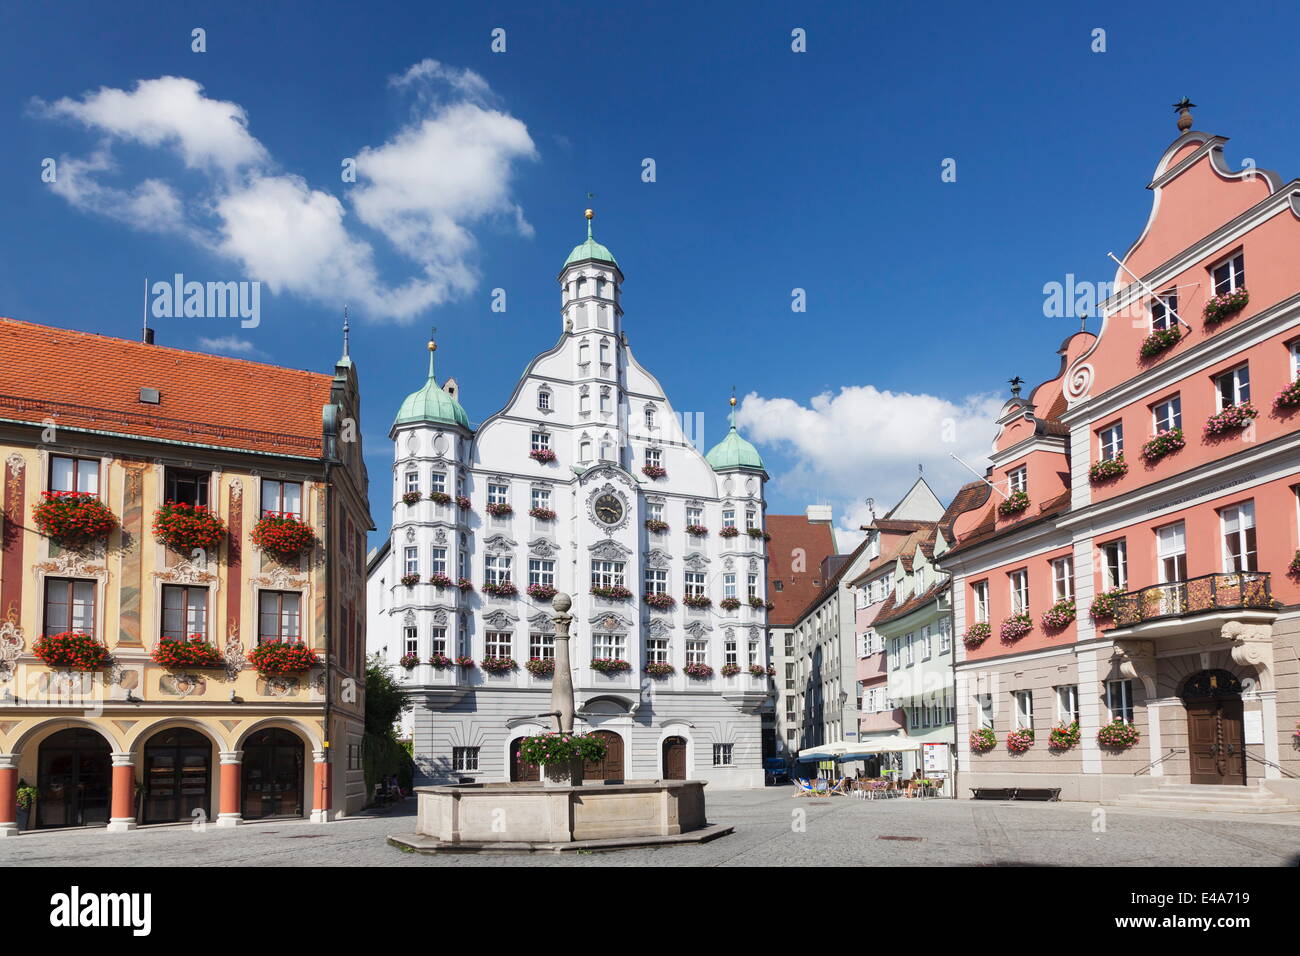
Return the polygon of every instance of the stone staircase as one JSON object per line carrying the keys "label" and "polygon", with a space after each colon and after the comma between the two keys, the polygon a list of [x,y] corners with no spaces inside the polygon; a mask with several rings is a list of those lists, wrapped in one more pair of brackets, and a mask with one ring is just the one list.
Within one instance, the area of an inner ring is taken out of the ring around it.
{"label": "stone staircase", "polygon": [[1260,785],[1244,786],[1166,783],[1102,802],[1108,805],[1133,808],[1242,813],[1267,813],[1300,812],[1300,807]]}

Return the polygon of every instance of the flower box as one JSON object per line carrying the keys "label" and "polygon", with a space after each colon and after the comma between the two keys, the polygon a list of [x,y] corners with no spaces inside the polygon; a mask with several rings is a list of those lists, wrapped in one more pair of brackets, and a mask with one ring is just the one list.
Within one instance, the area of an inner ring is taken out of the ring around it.
{"label": "flower box", "polygon": [[667,473],[666,469],[660,466],[652,465],[644,465],[641,470],[643,474],[652,479],[658,479],[666,477]]}
{"label": "flower box", "polygon": [[410,588],[419,583],[420,579],[419,574],[413,573],[402,575],[399,581],[404,586]]}
{"label": "flower box", "polygon": [[486,512],[493,517],[504,517],[513,514],[513,509],[510,504],[501,502],[494,502],[486,505]]}
{"label": "flower box", "polygon": [[460,655],[455,658],[455,664],[460,667],[468,669],[471,669],[475,667],[475,662],[472,657],[465,655]]}
{"label": "flower box", "polygon": [[226,533],[226,526],[220,517],[203,505],[193,506],[184,503],[168,502],[154,512],[153,532],[166,546],[182,554],[190,554],[195,550],[213,548],[219,545]]}
{"label": "flower box", "polygon": [[1288,567],[1289,574],[1300,574],[1300,550],[1297,550],[1293,558]]}
{"label": "flower box", "polygon": [[1203,320],[1208,325],[1216,324],[1225,320],[1240,312],[1249,303],[1249,293],[1245,287],[1213,296],[1207,301],[1203,311]]}
{"label": "flower box", "polygon": [[170,669],[181,669],[186,667],[205,668],[223,667],[225,662],[218,648],[197,633],[184,640],[162,638],[152,651],[151,658],[154,662]]}
{"label": "flower box", "polygon": [[688,534],[697,537],[703,537],[708,535],[708,529],[706,526],[693,524],[688,524],[685,529]]}
{"label": "flower box", "polygon": [[529,515],[535,519],[547,521],[554,521],[557,515],[555,511],[547,508],[536,507],[529,510]]}
{"label": "flower box", "polygon": [[1081,738],[1079,722],[1074,720],[1068,725],[1062,724],[1052,729],[1049,735],[1049,749],[1061,751],[1070,749],[1078,744]]}
{"label": "flower box", "polygon": [[985,642],[991,634],[991,625],[987,622],[975,622],[968,629],[963,637],[963,642],[966,648],[971,649],[977,648]]}
{"label": "flower box", "polygon": [[437,671],[445,670],[453,666],[455,662],[445,654],[435,653],[429,659],[427,663],[434,667]]}
{"label": "flower box", "polygon": [[453,581],[449,576],[443,573],[435,573],[430,576],[428,583],[439,589],[443,589],[453,586]]}
{"label": "flower box", "polygon": [[755,664],[748,667],[748,671],[751,676],[757,678],[761,678],[769,676],[774,676],[775,672],[775,668],[769,668],[762,665]]}
{"label": "flower box", "polygon": [[413,491],[407,491],[402,494],[402,500],[407,506],[412,506],[418,503],[423,497],[422,493],[417,490]]}
{"label": "flower box", "polygon": [[474,588],[471,580],[467,578],[462,577],[457,580],[457,586],[462,593],[472,592]]}
{"label": "flower box", "polygon": [[662,679],[670,676],[676,671],[672,664],[665,662],[650,662],[645,665],[643,669],[646,674],[651,677],[657,679]]}
{"label": "flower box", "polygon": [[412,670],[419,662],[418,654],[413,653],[405,653],[399,659],[398,664],[404,669],[408,671]]}
{"label": "flower box", "polygon": [[1118,479],[1127,474],[1128,466],[1122,453],[1113,458],[1099,460],[1089,468],[1089,478],[1091,483],[1096,484]]}
{"label": "flower box", "polygon": [[712,602],[709,597],[702,595],[686,595],[683,599],[683,604],[690,608],[703,609],[711,607]]}
{"label": "flower box", "polygon": [[1094,621],[1107,620],[1113,619],[1117,601],[1125,593],[1119,589],[1115,589],[1096,595],[1090,606],[1090,616]]}
{"label": "flower box", "polygon": [[765,608],[767,603],[760,597],[752,596],[746,600],[749,606],[755,610]]}
{"label": "flower box", "polygon": [[268,676],[301,673],[321,664],[321,660],[313,650],[300,641],[292,642],[272,642],[258,645],[249,652],[248,661],[262,676]]}
{"label": "flower box", "polygon": [[450,495],[444,492],[435,491],[428,494],[428,499],[439,505],[445,505],[451,502],[452,499]]}
{"label": "flower box", "polygon": [[527,586],[527,595],[538,600],[547,601],[551,600],[557,593],[557,589],[551,585],[534,583]]}
{"label": "flower box", "polygon": [[632,592],[627,588],[621,585],[605,586],[598,586],[591,586],[590,593],[593,595],[608,600],[626,600],[632,598]]}
{"label": "flower box", "polygon": [[1076,614],[1075,601],[1071,598],[1058,601],[1044,613],[1041,619],[1041,623],[1044,628],[1050,630],[1060,630],[1066,627],[1075,620]]}
{"label": "flower box", "polygon": [[1026,491],[1019,490],[1012,493],[998,505],[998,513],[1004,517],[1012,516],[1020,513],[1027,509],[1030,503],[1029,497]]}
{"label": "flower box", "polygon": [[740,607],[740,603],[739,599],[732,597],[722,599],[719,603],[719,606],[724,610],[730,611],[738,609]]}
{"label": "flower box", "polygon": [[656,593],[648,593],[643,596],[643,602],[649,607],[663,610],[667,610],[675,607],[676,603],[675,599],[670,595],[666,593],[654,592]]}
{"label": "flower box", "polygon": [[722,527],[719,533],[720,537],[729,539],[737,537],[739,534],[739,528],[732,526]]}
{"label": "flower box", "polygon": [[549,767],[564,766],[583,761],[598,762],[604,759],[607,746],[599,737],[583,734],[547,732],[523,738],[519,741],[518,758],[521,763],[535,766],[544,764]]}
{"label": "flower box", "polygon": [[982,728],[972,732],[969,736],[969,745],[972,752],[977,753],[986,753],[996,747],[997,739],[994,731],[990,728]]}
{"label": "flower box", "polygon": [[1102,726],[1097,733],[1097,742],[1101,747],[1116,751],[1124,751],[1137,744],[1140,739],[1140,733],[1131,724],[1125,723],[1121,718],[1116,718],[1110,723]]}
{"label": "flower box", "polygon": [[74,492],[48,492],[42,492],[42,500],[33,507],[33,518],[38,531],[60,544],[72,548],[82,547],[91,541],[104,537],[117,526],[117,519],[95,494]]}
{"label": "flower box", "polygon": [[1028,612],[1020,612],[1011,615],[1002,622],[1000,629],[1000,639],[1005,643],[1011,643],[1020,639],[1030,632],[1033,627],[1032,619]]}
{"label": "flower box", "polygon": [[724,664],[720,671],[721,675],[725,678],[729,678],[738,675],[741,670],[740,666],[737,664]]}
{"label": "flower box", "polygon": [[1006,741],[1008,750],[1012,753],[1024,753],[1033,746],[1035,735],[1033,728],[1022,728],[1008,733]]}
{"label": "flower box", "polygon": [[606,659],[593,659],[590,665],[592,669],[605,674],[617,674],[627,672],[631,670],[631,664],[625,660],[605,658]]}
{"label": "flower box", "polygon": [[556,452],[550,449],[534,449],[529,452],[529,457],[534,460],[540,463],[550,463],[556,461],[557,457]]}
{"label": "flower box", "polygon": [[90,635],[79,632],[62,632],[54,635],[43,635],[35,640],[32,649],[33,654],[49,667],[82,671],[91,671],[107,665],[109,657],[107,646]]}
{"label": "flower box", "polygon": [[1181,426],[1166,430],[1162,430],[1143,445],[1141,456],[1149,462],[1156,461],[1184,447],[1185,443],[1185,437]]}
{"label": "flower box", "polygon": [[555,667],[555,663],[554,659],[532,658],[525,663],[526,670],[535,677],[544,678],[548,678],[554,675]]}
{"label": "flower box", "polygon": [[1207,437],[1225,434],[1245,428],[1254,419],[1258,416],[1258,410],[1247,402],[1236,405],[1227,406],[1219,413],[1210,417],[1206,422],[1204,428],[1204,433]]}
{"label": "flower box", "polygon": [[304,551],[311,547],[314,540],[314,533],[309,525],[295,515],[287,513],[267,513],[257,522],[250,537],[256,546],[275,557],[285,561],[297,559]]}
{"label": "flower box", "polygon": [[515,584],[510,581],[503,581],[494,583],[486,583],[482,589],[484,593],[498,597],[508,597],[518,595],[518,590]]}
{"label": "flower box", "polygon": [[712,667],[706,664],[698,663],[692,663],[685,666],[684,671],[689,677],[699,680],[708,679],[712,677],[714,672]]}
{"label": "flower box", "polygon": [[516,670],[517,664],[513,657],[509,656],[487,656],[480,663],[480,667],[485,671],[494,674],[503,674]]}
{"label": "flower box", "polygon": [[462,496],[455,497],[455,502],[459,509],[466,511],[471,510],[471,500],[466,496]]}
{"label": "flower box", "polygon": [[1176,324],[1168,328],[1154,331],[1144,339],[1140,347],[1139,351],[1141,359],[1152,359],[1176,345],[1182,338],[1181,328]]}
{"label": "flower box", "polygon": [[653,519],[647,519],[644,524],[646,528],[649,532],[659,534],[669,531],[669,524],[663,520]]}

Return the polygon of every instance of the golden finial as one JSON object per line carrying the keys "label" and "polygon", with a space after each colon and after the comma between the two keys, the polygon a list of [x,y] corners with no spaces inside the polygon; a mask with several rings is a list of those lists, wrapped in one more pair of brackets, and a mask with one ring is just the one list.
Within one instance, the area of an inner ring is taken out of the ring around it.
{"label": "golden finial", "polygon": [[427,347],[430,352],[436,351],[437,347],[434,338],[436,334],[436,327],[431,327],[431,334],[428,342]]}
{"label": "golden finial", "polygon": [[585,211],[585,217],[588,221],[594,219],[594,210],[588,207]]}

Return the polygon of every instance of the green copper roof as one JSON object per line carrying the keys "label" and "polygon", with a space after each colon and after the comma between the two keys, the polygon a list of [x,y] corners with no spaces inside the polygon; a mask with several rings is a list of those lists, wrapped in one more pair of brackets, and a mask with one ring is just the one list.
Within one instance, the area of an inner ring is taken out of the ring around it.
{"label": "green copper roof", "polygon": [[566,260],[565,267],[573,263],[587,259],[594,259],[609,262],[617,266],[617,262],[612,253],[603,244],[596,242],[592,236],[590,218],[587,223],[588,233],[587,239],[575,247]]}
{"label": "green copper roof", "polygon": [[741,436],[733,424],[724,439],[712,448],[705,457],[707,462],[715,471],[731,468],[750,468],[762,470],[764,468],[760,455],[754,446]]}
{"label": "green copper roof", "polygon": [[434,373],[434,353],[431,346],[428,379],[422,388],[408,396],[401,405],[394,425],[426,422],[460,426],[469,430],[468,417],[462,406],[437,383]]}

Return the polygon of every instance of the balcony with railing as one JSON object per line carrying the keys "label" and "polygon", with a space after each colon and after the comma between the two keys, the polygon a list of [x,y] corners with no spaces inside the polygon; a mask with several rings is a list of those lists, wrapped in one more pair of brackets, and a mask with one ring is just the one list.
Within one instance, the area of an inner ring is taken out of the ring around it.
{"label": "balcony with railing", "polygon": [[[1236,611],[1253,612],[1274,612],[1278,606],[1272,597],[1269,572],[1236,572],[1210,574],[1184,580],[1158,584],[1120,595],[1115,600],[1111,630],[1127,629],[1158,622],[1175,624],[1202,616]],[[1161,630],[1174,630],[1174,627],[1162,627]]]}

